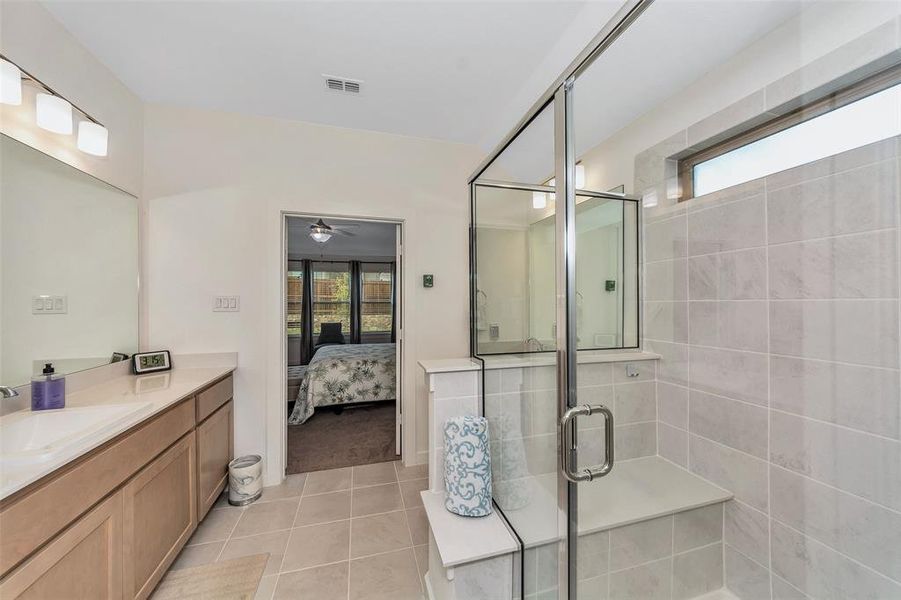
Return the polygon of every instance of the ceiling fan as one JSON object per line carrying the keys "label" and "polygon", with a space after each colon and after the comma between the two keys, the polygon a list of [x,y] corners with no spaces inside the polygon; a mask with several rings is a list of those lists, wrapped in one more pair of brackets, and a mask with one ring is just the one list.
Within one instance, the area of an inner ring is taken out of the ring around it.
{"label": "ceiling fan", "polygon": [[321,218],[315,223],[310,225],[310,237],[315,241],[319,243],[325,243],[335,234],[352,237],[356,234],[346,230],[359,227],[357,224],[337,225],[333,226],[327,225]]}

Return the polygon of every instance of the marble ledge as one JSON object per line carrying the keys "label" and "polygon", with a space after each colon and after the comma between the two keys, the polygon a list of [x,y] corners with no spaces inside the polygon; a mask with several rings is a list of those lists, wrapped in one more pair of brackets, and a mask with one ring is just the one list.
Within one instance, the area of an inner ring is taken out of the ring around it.
{"label": "marble ledge", "polygon": [[[555,365],[556,356],[552,351],[543,353],[527,354],[495,355],[483,357],[486,370],[545,366]],[[597,351],[583,351],[578,353],[577,364],[615,363],[654,360],[662,358],[660,354],[644,351],[629,351],[619,352]],[[451,359],[420,360],[419,365],[426,374],[477,371],[481,369],[481,364],[477,359],[467,358]]]}

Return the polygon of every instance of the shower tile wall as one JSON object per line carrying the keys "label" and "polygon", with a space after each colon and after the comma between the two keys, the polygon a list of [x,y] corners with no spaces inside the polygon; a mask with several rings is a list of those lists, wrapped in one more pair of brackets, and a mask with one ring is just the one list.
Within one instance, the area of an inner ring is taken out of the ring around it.
{"label": "shower tile wall", "polygon": [[[736,498],[725,506],[724,525],[726,586],[741,598],[901,598],[901,381],[899,371],[899,184],[901,140],[896,137],[674,206],[646,211],[645,347],[664,355],[657,369],[658,454],[732,491]],[[647,153],[657,157],[688,147],[685,130]],[[652,181],[646,166],[654,160],[636,158],[636,180]]]}

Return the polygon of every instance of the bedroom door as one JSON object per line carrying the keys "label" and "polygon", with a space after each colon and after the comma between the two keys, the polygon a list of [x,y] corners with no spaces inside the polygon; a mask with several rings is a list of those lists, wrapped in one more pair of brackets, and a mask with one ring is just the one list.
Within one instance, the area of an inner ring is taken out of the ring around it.
{"label": "bedroom door", "polygon": [[395,296],[393,300],[395,308],[394,313],[396,335],[395,346],[396,355],[395,359],[396,371],[396,430],[395,434],[396,444],[396,454],[400,457],[402,453],[403,393],[402,395],[403,366],[402,358],[404,341],[403,314],[402,310],[403,306],[402,298],[404,259],[403,255],[402,224],[396,224],[396,262],[393,286]]}

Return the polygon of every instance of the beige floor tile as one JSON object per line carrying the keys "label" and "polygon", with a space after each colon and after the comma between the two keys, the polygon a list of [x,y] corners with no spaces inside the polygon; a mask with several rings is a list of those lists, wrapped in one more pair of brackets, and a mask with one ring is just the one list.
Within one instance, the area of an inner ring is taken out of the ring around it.
{"label": "beige floor tile", "polygon": [[353,489],[352,516],[362,516],[392,511],[402,509],[403,505],[398,484],[391,484]]}
{"label": "beige floor tile", "polygon": [[429,560],[428,555],[429,549],[429,545],[420,545],[414,547],[414,556],[416,560],[421,586],[424,591],[426,588],[424,578],[429,566],[428,562]]}
{"label": "beige floor tile", "polygon": [[396,472],[393,462],[385,462],[353,467],[353,487],[369,486],[374,485],[392,483],[396,481]]}
{"label": "beige floor tile", "polygon": [[396,512],[380,514],[357,518],[352,520],[351,551],[351,559],[411,547],[411,540],[403,511]]}
{"label": "beige floor tile", "polygon": [[274,596],[278,600],[347,600],[348,580],[348,562],[307,569],[290,573],[283,573],[279,577]]}
{"label": "beige floor tile", "polygon": [[298,570],[347,560],[350,535],[350,520],[336,522],[297,528],[292,530],[281,568],[282,572]]}
{"label": "beige floor tile", "polygon": [[406,517],[410,531],[413,545],[428,544],[428,522],[424,507],[405,510]]}
{"label": "beige floor tile", "polygon": [[422,596],[420,580],[412,548],[365,558],[352,560],[350,564],[350,585],[349,596],[350,600],[419,600]]}
{"label": "beige floor tile", "polygon": [[351,491],[338,492],[313,496],[306,496],[301,499],[300,505],[294,525],[296,527],[321,523],[346,519],[350,517]]}
{"label": "beige floor tile", "polygon": [[227,489],[218,497],[212,508],[214,509],[221,508],[232,507],[228,502],[228,494]]}
{"label": "beige floor tile", "polygon": [[236,539],[230,539],[226,544],[219,559],[221,561],[257,554],[266,553],[270,555],[264,575],[276,574],[282,561],[289,535],[289,531],[280,531]]}
{"label": "beige floor tile", "polygon": [[176,570],[208,564],[215,562],[225,543],[224,541],[210,543],[190,546],[186,546],[179,554],[170,569]]}
{"label": "beige floor tile", "polygon": [[271,600],[274,593],[278,577],[277,575],[271,575],[269,576],[262,577],[259,584],[255,595],[254,600]]}
{"label": "beige floor tile", "polygon": [[409,509],[422,506],[422,498],[419,492],[428,488],[428,479],[420,479],[400,482],[400,486],[405,508]]}
{"label": "beige floor tile", "polygon": [[244,511],[242,508],[230,507],[231,508],[214,509],[210,510],[188,542],[189,545],[202,544],[217,541],[226,541],[230,536]]}
{"label": "beige floor tile", "polygon": [[279,530],[292,528],[299,501],[297,498],[261,503],[254,503],[245,509],[232,534],[233,537],[241,537]]}
{"label": "beige floor tile", "polygon": [[409,467],[404,466],[401,461],[396,461],[395,464],[397,475],[397,480],[402,481],[417,479],[428,478],[428,464],[422,464]]}
{"label": "beige floor tile", "polygon": [[352,478],[352,467],[345,467],[347,468],[334,469],[309,473],[307,475],[304,492],[304,495],[308,495],[334,492],[351,488]]}
{"label": "beige floor tile", "polygon": [[306,478],[306,474],[295,474],[293,475],[288,475],[286,479],[279,485],[264,488],[262,496],[258,502],[263,502],[281,499],[298,497],[302,495]]}

